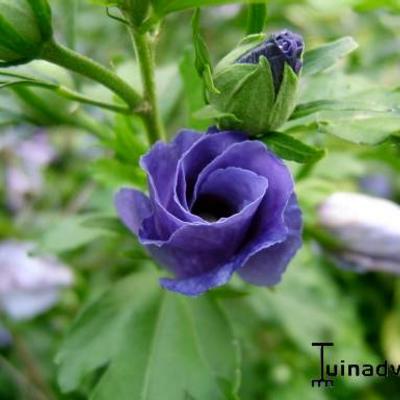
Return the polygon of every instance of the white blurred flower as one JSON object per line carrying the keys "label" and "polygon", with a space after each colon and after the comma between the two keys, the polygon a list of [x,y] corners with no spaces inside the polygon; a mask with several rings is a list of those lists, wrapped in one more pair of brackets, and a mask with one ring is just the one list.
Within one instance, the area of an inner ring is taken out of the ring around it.
{"label": "white blurred flower", "polygon": [[0,242],[0,308],[12,318],[16,320],[32,318],[48,310],[58,301],[60,289],[69,286],[73,283],[73,274],[68,268],[53,257],[33,256],[29,254],[35,246],[31,243],[11,241]]}
{"label": "white blurred flower", "polygon": [[241,5],[237,4],[230,4],[232,5],[227,5],[216,7],[212,7],[207,10],[210,16],[217,18],[230,19],[231,19],[237,16],[241,10]]}
{"label": "white blurred flower", "polygon": [[48,137],[45,133],[41,132],[35,134],[29,138],[22,138],[12,131],[0,138],[0,150],[5,156],[5,184],[7,199],[7,203],[12,210],[19,210],[23,208],[27,200],[31,196],[37,196],[41,193],[43,186],[43,179],[42,175],[44,167],[54,160],[56,156],[55,150],[48,141]]}
{"label": "white blurred flower", "polygon": [[400,273],[400,207],[391,201],[355,193],[338,192],[330,196],[319,208],[319,218],[320,224],[334,235],[342,243],[343,251],[336,255],[344,262],[357,267],[361,270],[380,270]]}

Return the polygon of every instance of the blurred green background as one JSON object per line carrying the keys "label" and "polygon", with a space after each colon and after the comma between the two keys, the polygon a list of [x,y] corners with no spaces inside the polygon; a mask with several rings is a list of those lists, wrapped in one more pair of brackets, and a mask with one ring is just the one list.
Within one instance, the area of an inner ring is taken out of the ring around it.
{"label": "blurred green background", "polygon": [[[133,238],[114,228],[113,192],[124,183],[144,186],[145,178],[137,166],[138,158],[145,150],[141,121],[74,104],[39,90],[23,89],[14,91],[0,91],[0,170],[3,181],[0,187],[0,238],[26,240],[37,243],[41,251],[55,254],[74,270],[75,284],[63,292],[57,305],[44,314],[28,320],[15,321],[4,313],[0,321],[0,400],[30,399],[49,398],[78,400],[88,398],[89,389],[99,376],[93,376],[78,393],[62,394],[59,389],[54,359],[65,333],[83,304],[143,262],[146,257]],[[398,377],[365,379],[339,378],[334,389],[312,389],[310,380],[318,376],[319,366],[318,352],[311,346],[311,342],[327,339],[335,341],[332,359],[376,364],[383,360],[400,364],[400,284],[396,276],[375,272],[361,274],[338,268],[324,253],[313,239],[309,238],[301,252],[291,265],[281,285],[273,290],[255,289],[245,300],[227,297],[222,303],[235,317],[235,327],[242,346],[243,365],[240,398],[244,400],[340,399],[393,400],[400,398],[400,382]],[[308,49],[349,34],[361,47],[337,66],[310,80],[304,80],[300,102],[310,101],[316,98],[337,98],[372,86],[395,87],[400,84],[400,2],[371,0],[269,0],[266,31],[272,32],[285,28],[301,33]],[[359,182],[372,174],[382,176],[390,189],[384,196],[400,202],[400,147],[388,143],[373,147],[352,144],[335,137],[328,137],[311,126],[308,131],[296,133],[314,144],[322,144],[330,149],[328,154],[298,186],[298,193],[308,222],[315,220],[315,206],[332,192],[339,190],[367,190]],[[160,28],[157,49],[157,81],[162,112],[170,137],[181,127],[204,129],[209,123],[194,119],[193,113],[204,104],[202,88],[194,70],[191,24],[192,11],[169,14]],[[84,0],[76,1],[76,16],[72,12],[72,1],[52,0],[56,38],[117,71],[135,85],[139,85],[128,36],[124,25],[106,15],[105,8]],[[230,50],[246,33],[247,6],[237,4],[203,9],[202,30],[215,63]],[[21,144],[38,133],[45,133],[56,156],[37,172],[42,178],[38,187],[14,192],[6,177],[11,166],[30,171],[34,168],[18,152]],[[112,96],[102,87],[56,68],[34,63],[24,68],[80,88],[83,93],[110,100]],[[113,151],[99,144],[95,136],[116,131],[117,138],[112,144]],[[15,139],[16,143],[6,144],[6,137]],[[137,150],[131,154],[128,150],[131,145]],[[292,164],[294,173],[300,168]]]}

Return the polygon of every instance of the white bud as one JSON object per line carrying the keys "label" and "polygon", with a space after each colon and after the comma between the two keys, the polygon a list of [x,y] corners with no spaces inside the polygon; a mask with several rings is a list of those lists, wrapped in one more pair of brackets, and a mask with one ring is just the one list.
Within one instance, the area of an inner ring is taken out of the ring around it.
{"label": "white bud", "polygon": [[335,236],[341,243],[343,247],[343,253],[339,255],[349,263],[366,270],[377,269],[400,273],[400,206],[390,201],[361,194],[340,192],[332,195],[322,204],[318,211],[320,224]]}

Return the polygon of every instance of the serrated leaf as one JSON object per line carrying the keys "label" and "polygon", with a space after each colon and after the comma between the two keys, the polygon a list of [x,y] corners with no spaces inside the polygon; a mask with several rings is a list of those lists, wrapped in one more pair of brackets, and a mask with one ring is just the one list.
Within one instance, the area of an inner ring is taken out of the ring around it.
{"label": "serrated leaf", "polygon": [[333,42],[328,43],[306,52],[304,56],[304,64],[302,72],[303,76],[308,76],[316,74],[334,65],[337,61],[353,51],[359,46],[352,37],[344,37]]}
{"label": "serrated leaf", "polygon": [[316,162],[324,156],[325,152],[323,149],[316,148],[306,144],[288,135],[276,132],[270,132],[260,139],[274,152],[279,156],[284,159],[301,163],[307,163]]}
{"label": "serrated leaf", "polygon": [[67,337],[57,358],[57,362],[60,366],[59,381],[61,388],[66,392],[77,389],[82,380],[102,367],[104,371],[89,397],[93,400],[108,400],[113,397],[122,400],[155,400],[166,399],[183,400],[187,398],[225,400],[230,399],[220,391],[218,380],[222,379],[231,382],[232,397],[234,382],[237,372],[236,346],[227,320],[215,300],[208,296],[195,299],[187,298],[162,290],[158,284],[158,274],[153,271],[143,271],[127,278],[116,284],[106,293],[87,307],[78,318]]}

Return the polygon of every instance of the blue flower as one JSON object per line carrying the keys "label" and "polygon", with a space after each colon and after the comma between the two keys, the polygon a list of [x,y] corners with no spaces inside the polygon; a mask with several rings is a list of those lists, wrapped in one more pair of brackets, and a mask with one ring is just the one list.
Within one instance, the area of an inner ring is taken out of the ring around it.
{"label": "blue flower", "polygon": [[162,279],[161,283],[164,288],[190,296],[198,295],[210,289],[227,283],[235,271],[244,279],[256,285],[272,286],[278,283],[289,262],[301,245],[302,218],[294,192],[293,178],[285,164],[259,141],[250,140],[243,134],[231,131],[203,134],[183,130],[170,144],[158,141],[140,163],[148,175],[149,195],[127,188],[121,190],[116,197],[116,207],[122,220],[157,261],[172,273],[173,278]]}

